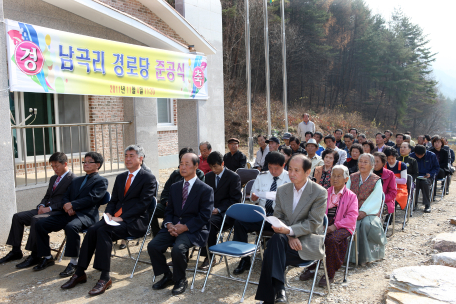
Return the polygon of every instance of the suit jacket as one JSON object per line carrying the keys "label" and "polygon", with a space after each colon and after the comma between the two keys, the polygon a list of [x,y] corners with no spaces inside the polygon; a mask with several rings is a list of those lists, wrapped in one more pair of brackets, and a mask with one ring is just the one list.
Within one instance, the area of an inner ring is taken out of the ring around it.
{"label": "suit jacket", "polygon": [[108,180],[96,173],[90,175],[82,188],[80,188],[85,178],[85,176],[78,177],[74,179],[68,188],[61,202],[61,209],[63,209],[63,205],[68,202],[71,202],[73,209],[78,217],[85,226],[89,227],[98,221],[99,219],[98,209],[99,205],[107,191],[108,184]]}
{"label": "suit jacket", "polygon": [[327,205],[327,190],[308,179],[307,184],[293,213],[293,189],[294,185],[291,183],[284,184],[277,189],[276,200],[276,205],[274,209],[274,215],[292,229],[294,234],[301,242],[302,246],[302,250],[298,251],[299,255],[302,260],[313,260],[322,259],[325,253],[324,242],[324,230],[323,221]]}
{"label": "suit jacket", "polygon": [[205,177],[206,184],[213,188],[214,194],[214,208],[218,208],[222,214],[232,205],[240,202],[242,196],[241,189],[241,181],[239,175],[225,167],[223,174],[217,187],[217,189],[215,185],[216,174],[212,171],[207,173]]}
{"label": "suit jacket", "polygon": [[37,206],[38,209],[41,204],[47,207],[51,207],[52,211],[56,211],[62,209],[61,201],[67,189],[73,180],[77,176],[70,171],[66,175],[59,183],[54,192],[52,189],[55,182],[59,175],[55,175],[50,178],[49,185],[45,195],[41,202]]}
{"label": "suit jacket", "polygon": [[[165,212],[163,223],[167,223],[171,222],[174,226],[179,222],[186,225],[189,230],[185,232],[188,235],[190,242],[196,246],[204,246],[206,243],[209,235],[210,223],[210,219],[214,204],[214,196],[213,189],[197,178],[191,189],[184,206],[182,209],[182,199],[183,181],[176,182],[171,187],[170,195]],[[169,233],[165,226],[158,233]]]}
{"label": "suit jacket", "polygon": [[113,215],[122,207],[122,213],[120,216],[127,225],[127,231],[132,236],[142,237],[146,233],[149,220],[148,210],[151,203],[156,192],[156,179],[154,175],[142,168],[141,168],[135,177],[128,191],[124,197],[124,192],[127,179],[128,179],[129,171],[119,174],[116,178],[112,193],[111,199],[104,212]]}

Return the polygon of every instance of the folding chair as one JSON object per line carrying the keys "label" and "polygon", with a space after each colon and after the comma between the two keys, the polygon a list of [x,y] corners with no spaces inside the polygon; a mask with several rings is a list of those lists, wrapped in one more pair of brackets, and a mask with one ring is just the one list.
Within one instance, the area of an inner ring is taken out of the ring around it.
{"label": "folding chair", "polygon": [[[297,265],[293,265],[287,266],[286,270],[285,271],[285,283],[287,287],[288,288],[286,289],[299,291],[311,293],[310,294],[308,302],[310,304],[311,302],[312,296],[314,292],[314,288],[317,277],[318,271],[320,264],[321,260],[313,260],[311,261],[307,261]],[[312,285],[312,287],[310,291],[304,289],[292,287],[288,282],[286,275],[291,268],[307,268],[313,265],[317,263]],[[327,279],[326,282],[327,282],[328,296],[330,292],[330,285],[328,276],[327,272],[326,261],[326,254],[325,254],[322,260],[323,260],[323,264],[325,275]],[[324,231],[324,237],[325,239],[326,235],[328,224],[328,219],[326,215],[324,217],[324,221],[323,223],[325,228]]]}
{"label": "folding chair", "polygon": [[246,203],[245,202],[248,198],[250,201],[251,190],[253,186],[255,179],[251,179],[253,180],[248,181],[245,186],[242,190],[242,203]]}
{"label": "folding chair", "polygon": [[[348,254],[346,258],[346,265],[345,270],[343,283],[347,282],[348,272],[349,266],[349,262],[351,251],[352,244],[354,239],[355,239],[355,249],[357,253],[358,251],[358,246],[356,232],[356,226],[355,229],[352,235],[349,237]],[[355,258],[355,267],[359,266],[358,265],[358,256],[356,253]]]}
{"label": "folding chair", "polygon": [[250,169],[240,168],[236,170],[236,172],[240,177],[241,181],[241,185],[243,188],[245,184],[249,181],[256,178],[260,172],[259,170],[255,169]]}
{"label": "folding chair", "polygon": [[402,227],[402,231],[404,231],[406,224],[408,221],[411,215],[413,209],[412,205],[414,204],[415,186],[412,175],[407,175],[407,181],[408,199],[407,204],[405,209],[404,220]]}
{"label": "folding chair", "polygon": [[[224,276],[220,276],[225,278],[240,282],[245,282],[245,286],[240,303],[243,302],[248,283],[254,283],[249,281],[254,264],[257,251],[259,248],[261,251],[260,241],[260,237],[256,240],[255,244],[246,243],[234,241],[228,241],[220,244],[220,233],[219,236],[216,245],[209,247],[209,251],[212,255],[211,261],[206,276],[202,290],[204,292],[208,278],[212,269],[212,265],[215,255],[219,255],[224,256],[228,277]],[[222,225],[223,227],[227,216],[239,221],[252,223],[253,222],[262,222],[260,233],[260,236],[263,231],[264,223],[264,217],[254,211],[259,211],[262,215],[267,216],[264,208],[260,206],[248,204],[234,204],[226,211]],[[233,277],[230,272],[227,257],[242,258],[248,256],[252,256],[252,261],[247,280],[244,280]]]}
{"label": "folding chair", "polygon": [[438,182],[440,182],[442,183],[441,192],[441,196],[440,200],[442,200],[445,194],[447,181],[446,175],[444,178],[440,179],[438,179],[436,178],[433,184],[433,190],[431,193],[431,194],[433,197],[433,201],[435,200],[435,196],[437,196]]}
{"label": "folding chair", "polygon": [[[58,250],[52,249],[50,250],[54,251],[58,251],[57,252],[55,259],[58,260],[59,264],[61,262],[66,248],[66,235],[63,241]],[[105,205],[110,202],[111,196],[109,192],[106,192],[103,198],[99,204],[98,203],[98,208],[103,205]],[[86,234],[88,229],[87,228],[80,231],[85,237],[85,233]]]}

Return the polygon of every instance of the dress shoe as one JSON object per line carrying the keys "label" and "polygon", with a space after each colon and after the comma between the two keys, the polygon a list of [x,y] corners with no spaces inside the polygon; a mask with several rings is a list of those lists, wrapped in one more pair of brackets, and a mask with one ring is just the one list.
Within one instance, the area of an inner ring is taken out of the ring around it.
{"label": "dress shoe", "polygon": [[83,275],[79,276],[75,275],[77,274],[72,275],[70,279],[64,284],[60,287],[63,289],[70,289],[76,286],[77,284],[82,283],[86,283],[87,281],[87,277],[85,273]]}
{"label": "dress shoe", "polygon": [[92,296],[96,296],[102,294],[108,289],[112,287],[112,281],[110,278],[109,281],[99,280],[98,281],[94,287],[87,293]]}
{"label": "dress shoe", "polygon": [[238,266],[233,272],[233,274],[237,275],[242,274],[245,270],[250,268],[251,264],[249,259],[249,261],[242,259],[238,265]]}
{"label": "dress shoe", "polygon": [[311,270],[307,268],[304,272],[302,272],[299,278],[299,280],[304,281],[306,281],[310,279],[314,279],[313,278],[315,274],[315,272],[311,272]]}
{"label": "dress shoe", "polygon": [[70,263],[69,263],[65,269],[65,270],[58,275],[61,277],[69,277],[73,275],[75,273],[76,267],[74,264]]}
{"label": "dress shoe", "polygon": [[188,286],[188,281],[186,278],[178,281],[174,286],[172,290],[172,295],[178,295],[184,293],[186,289]]}
{"label": "dress shoe", "polygon": [[122,244],[119,246],[119,250],[120,248],[121,250],[126,248],[126,244]]}
{"label": "dress shoe", "polygon": [[172,267],[173,266],[173,262],[171,261],[167,263],[167,266]]}
{"label": "dress shoe", "polygon": [[[201,265],[201,266],[198,267],[199,270],[208,271],[210,263],[210,258],[206,257]],[[214,262],[213,265],[211,266],[214,266]]]}
{"label": "dress shoe", "polygon": [[42,258],[34,257],[30,255],[22,262],[16,265],[16,267],[21,269],[26,268],[37,265],[41,262]]}
{"label": "dress shoe", "polygon": [[51,255],[51,258],[43,258],[38,265],[36,265],[32,270],[39,271],[43,270],[50,266],[55,265],[55,261],[53,257]]}
{"label": "dress shoe", "polygon": [[[319,287],[323,287],[323,288],[327,286],[326,280],[326,276],[324,275],[323,275],[318,284]],[[334,278],[330,279],[329,278],[329,282],[331,285],[334,281]]]}
{"label": "dress shoe", "polygon": [[430,207],[425,207],[424,209],[424,213],[431,213],[431,211]]}
{"label": "dress shoe", "polygon": [[21,251],[20,252],[16,252],[10,251],[7,255],[0,259],[0,264],[2,264],[10,261],[22,259],[23,255]]}
{"label": "dress shoe", "polygon": [[172,278],[173,276],[171,272],[165,273],[161,280],[154,284],[152,287],[155,290],[160,290],[165,288],[174,284],[174,282]]}
{"label": "dress shoe", "polygon": [[287,298],[285,289],[282,289],[277,292],[276,298],[274,303],[288,303],[288,299]]}

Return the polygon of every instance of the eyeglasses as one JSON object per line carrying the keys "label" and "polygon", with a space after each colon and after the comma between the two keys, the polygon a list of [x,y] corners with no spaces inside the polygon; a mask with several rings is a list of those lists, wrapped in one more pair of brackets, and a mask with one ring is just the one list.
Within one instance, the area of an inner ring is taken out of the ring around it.
{"label": "eyeglasses", "polygon": [[93,164],[98,162],[84,162],[83,160],[82,164]]}

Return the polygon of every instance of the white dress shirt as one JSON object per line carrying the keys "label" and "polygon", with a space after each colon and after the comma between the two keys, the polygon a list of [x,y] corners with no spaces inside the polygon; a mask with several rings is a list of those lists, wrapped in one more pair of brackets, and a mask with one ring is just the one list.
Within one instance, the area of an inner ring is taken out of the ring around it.
{"label": "white dress shirt", "polygon": [[[264,171],[259,174],[256,179],[252,187],[251,193],[257,194],[260,192],[262,193],[269,192],[272,184],[274,180],[272,174],[268,171]],[[276,182],[277,188],[283,184],[291,182],[288,175],[288,171],[284,170],[279,177]],[[252,202],[258,202],[259,205],[265,207],[266,199],[262,198],[257,199],[259,200]],[[275,199],[272,207],[275,208]]]}
{"label": "white dress shirt", "polygon": [[139,171],[140,171],[141,167],[140,168],[132,173],[129,170],[128,173],[127,180],[126,179],[125,185],[125,187],[127,182],[128,182],[128,177],[130,174],[134,174],[133,175],[131,179],[130,186],[131,186],[135,178]]}
{"label": "white dress shirt", "polygon": [[263,167],[264,165],[266,155],[269,153],[269,145],[267,145],[262,153],[261,148],[257,151],[256,156],[256,158],[253,166],[254,168],[259,167]]}
{"label": "white dress shirt", "polygon": [[[293,186],[293,213],[301,198],[303,192],[308,182],[307,180],[306,182],[302,188],[298,189],[297,190],[295,186]],[[289,235],[294,237],[294,233],[290,225],[288,228],[290,231]]]}

